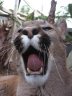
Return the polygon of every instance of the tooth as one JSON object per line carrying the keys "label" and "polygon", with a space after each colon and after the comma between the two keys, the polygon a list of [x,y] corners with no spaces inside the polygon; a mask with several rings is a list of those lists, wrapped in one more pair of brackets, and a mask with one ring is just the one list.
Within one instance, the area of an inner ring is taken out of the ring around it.
{"label": "tooth", "polygon": [[28,67],[27,69],[28,73],[33,74],[38,74],[42,73],[43,69],[41,66],[41,69],[39,71],[35,72],[31,71]]}
{"label": "tooth", "polygon": [[28,68],[27,69],[27,70],[30,74],[32,71]]}
{"label": "tooth", "polygon": [[43,69],[42,66],[39,72],[42,73]]}

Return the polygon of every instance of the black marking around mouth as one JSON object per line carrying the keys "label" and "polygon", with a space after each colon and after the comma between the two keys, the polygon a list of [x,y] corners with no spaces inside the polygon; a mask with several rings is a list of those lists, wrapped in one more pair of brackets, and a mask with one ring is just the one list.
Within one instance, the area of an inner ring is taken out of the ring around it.
{"label": "black marking around mouth", "polygon": [[23,51],[23,47],[24,48],[22,43],[21,40],[20,36],[16,37],[16,39],[14,40],[14,44],[19,53],[21,53]]}
{"label": "black marking around mouth", "polygon": [[[15,41],[14,39],[14,44],[19,53],[21,53],[22,57],[24,61],[26,72],[27,72],[27,66],[28,57],[32,54],[37,54],[35,55],[39,56],[39,58],[43,60],[44,65],[43,69],[44,67],[44,71],[39,75],[45,75],[46,74],[48,65],[47,66],[48,62],[48,58],[49,54],[48,53],[48,49],[50,45],[51,41],[49,36],[45,34],[43,34],[39,39],[40,43],[39,41],[39,45],[41,49],[40,51],[36,50],[34,47],[30,46],[29,47],[26,51],[26,52],[23,53],[24,45],[23,47],[22,41],[20,36],[16,37]],[[26,75],[31,75],[29,74],[27,73],[28,74]]]}
{"label": "black marking around mouth", "polygon": [[39,43],[42,50],[47,50],[49,48],[51,41],[49,36],[45,35],[44,35],[40,37],[40,42]]}

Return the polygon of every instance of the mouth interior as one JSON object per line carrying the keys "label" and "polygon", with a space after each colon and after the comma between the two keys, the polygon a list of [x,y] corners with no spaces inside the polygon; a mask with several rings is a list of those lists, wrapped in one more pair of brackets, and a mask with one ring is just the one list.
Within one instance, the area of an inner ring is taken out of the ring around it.
{"label": "mouth interior", "polygon": [[43,51],[39,51],[34,48],[35,47],[30,46],[25,53],[22,54],[22,57],[25,65],[25,69],[28,75],[38,74],[36,75],[40,74],[44,75],[46,72],[47,68],[48,56],[48,52]]}

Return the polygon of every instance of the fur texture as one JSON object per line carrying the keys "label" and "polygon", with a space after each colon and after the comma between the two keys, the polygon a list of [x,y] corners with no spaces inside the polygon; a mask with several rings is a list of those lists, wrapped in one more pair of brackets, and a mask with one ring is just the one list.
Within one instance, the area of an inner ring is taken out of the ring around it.
{"label": "fur texture", "polygon": [[[63,38],[65,34],[66,30],[66,23],[64,19],[63,19],[54,26],[51,25],[44,21],[39,22],[37,21],[33,23],[30,22],[30,25],[27,24],[27,25],[24,29],[20,30],[20,34],[19,37],[21,41],[20,41],[22,44],[22,49],[21,49],[19,54],[21,59],[21,64],[19,64],[19,68],[18,69],[20,68],[19,73],[21,77],[21,80],[20,78],[19,83],[17,91],[17,96],[72,96],[72,76],[68,69],[67,70],[66,63],[66,54],[65,47],[63,43],[64,38]],[[48,59],[46,69],[47,67],[45,74],[43,75],[36,75],[38,74],[31,75],[27,75],[25,67],[25,63],[22,56],[22,53],[26,52],[28,50],[29,46],[31,46],[35,48],[36,50],[46,52],[48,56],[47,57]],[[40,30],[38,32],[34,34],[32,33],[33,28],[36,28]],[[15,45],[17,50],[19,51],[19,49],[18,49],[20,45],[16,46],[16,40]],[[28,32],[24,34],[23,32]],[[50,41],[50,42],[47,41],[51,40]],[[60,25],[62,24],[63,26]],[[39,45],[41,44],[42,46]],[[38,26],[37,24],[38,22]],[[45,48],[44,46],[45,44]],[[49,38],[51,39],[48,39]]]}

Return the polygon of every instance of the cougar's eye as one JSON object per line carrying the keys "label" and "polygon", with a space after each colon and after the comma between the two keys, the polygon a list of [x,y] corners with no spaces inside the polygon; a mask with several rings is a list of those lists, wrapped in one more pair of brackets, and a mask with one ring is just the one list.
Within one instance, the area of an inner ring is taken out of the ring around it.
{"label": "cougar's eye", "polygon": [[53,29],[50,27],[43,27],[42,29],[46,31]]}
{"label": "cougar's eye", "polygon": [[50,37],[46,35],[43,35],[40,39],[40,45],[41,49],[45,50],[47,47],[48,49],[51,43]]}
{"label": "cougar's eye", "polygon": [[23,45],[21,41],[21,38],[19,36],[15,38],[14,43],[15,46],[19,53],[21,53],[23,49]]}

